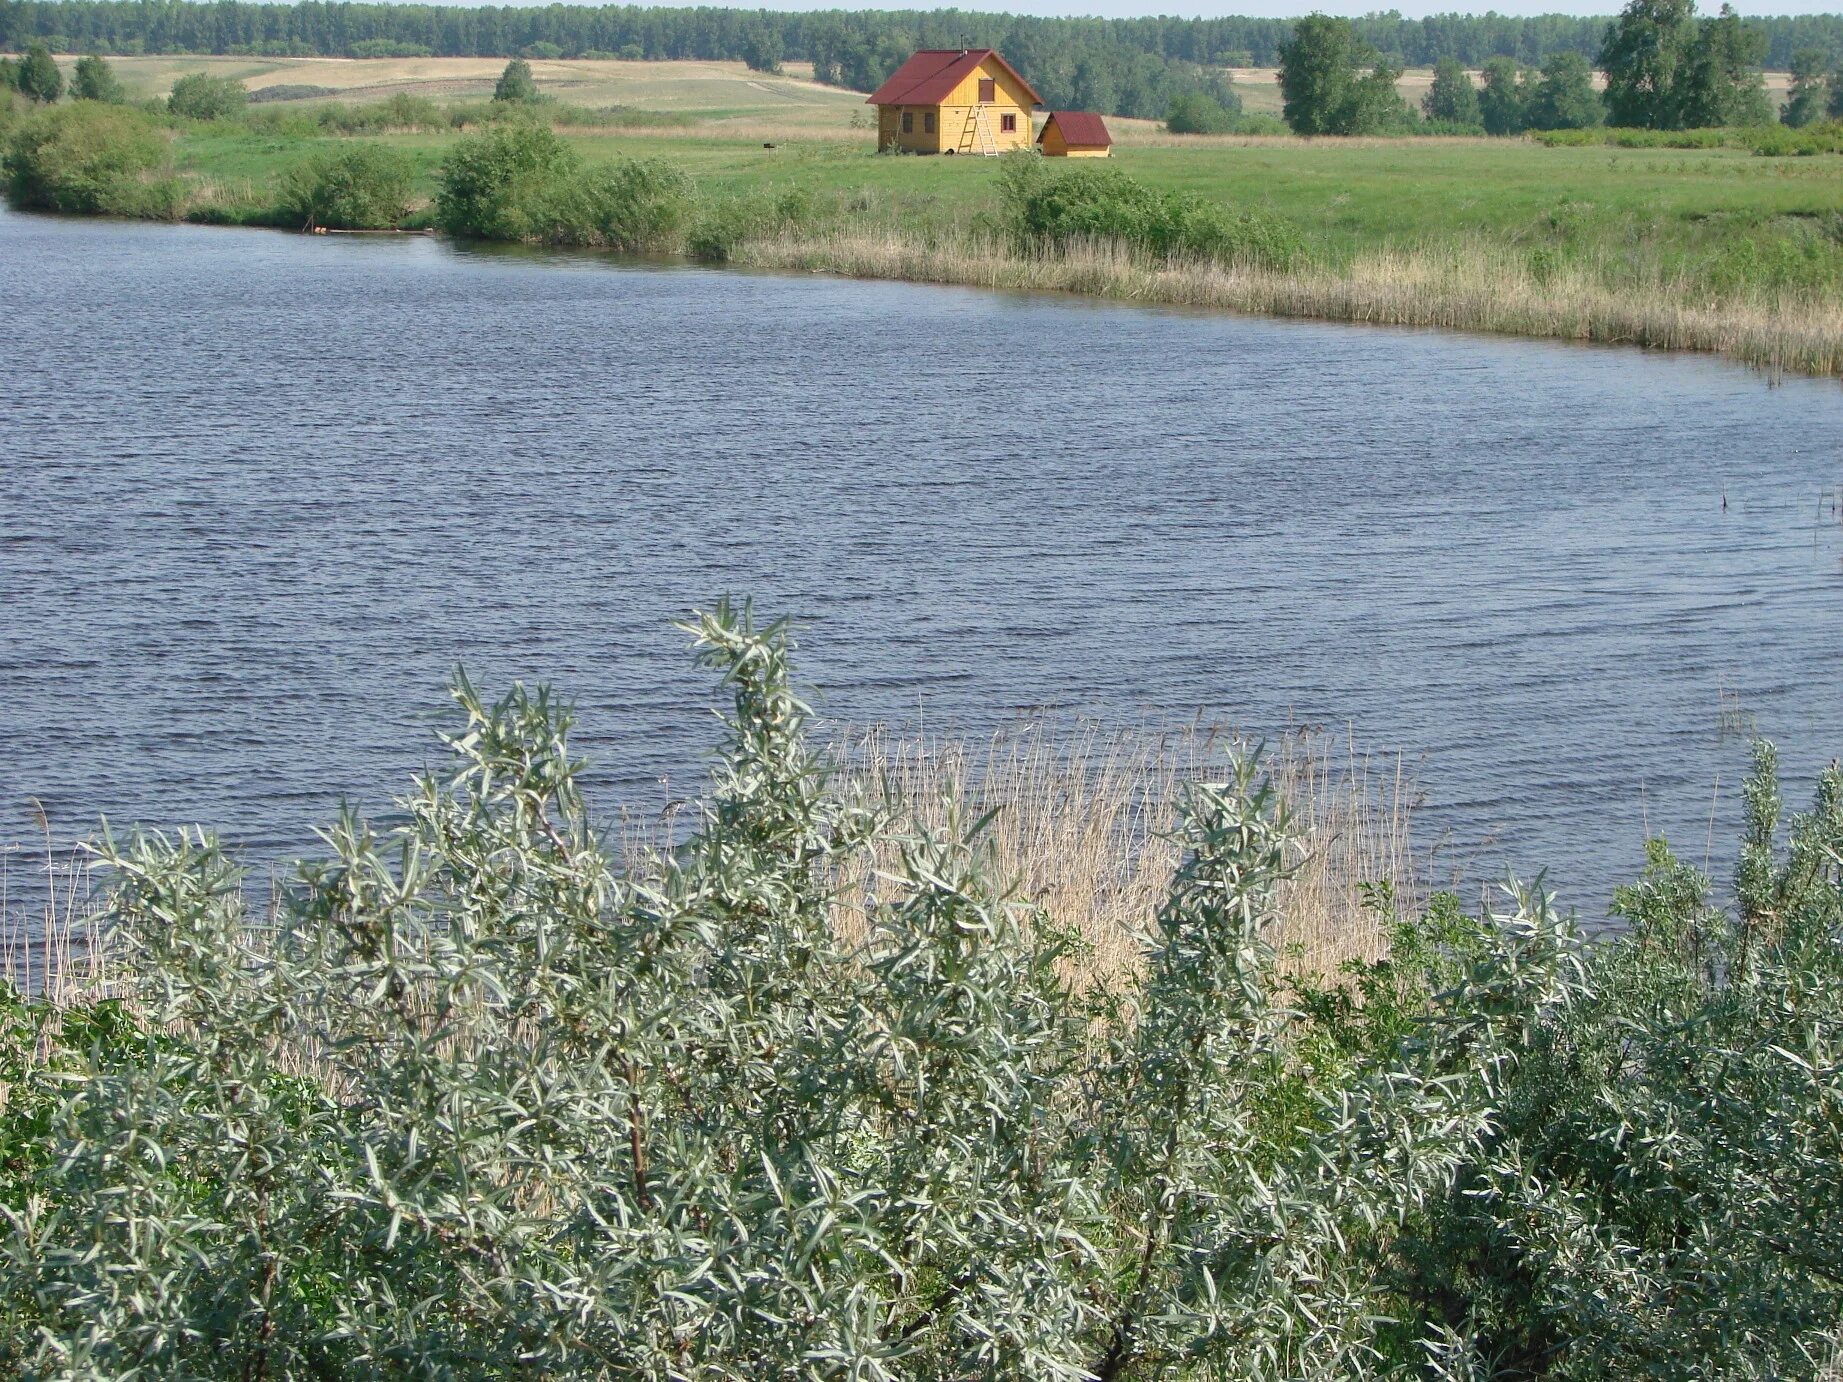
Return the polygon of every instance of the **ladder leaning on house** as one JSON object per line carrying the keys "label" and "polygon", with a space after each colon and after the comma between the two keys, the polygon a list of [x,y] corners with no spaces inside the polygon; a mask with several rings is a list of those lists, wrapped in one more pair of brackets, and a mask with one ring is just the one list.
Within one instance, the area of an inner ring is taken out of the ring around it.
{"label": "ladder leaning on house", "polygon": [[973,106],[962,132],[958,152],[967,153],[977,152],[985,156],[997,156],[998,150],[986,106],[981,104]]}

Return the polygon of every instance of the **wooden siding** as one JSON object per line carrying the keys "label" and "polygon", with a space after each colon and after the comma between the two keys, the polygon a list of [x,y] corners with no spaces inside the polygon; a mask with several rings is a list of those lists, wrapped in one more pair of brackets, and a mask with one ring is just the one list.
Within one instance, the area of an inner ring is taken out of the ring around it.
{"label": "wooden siding", "polygon": [[1047,157],[1109,157],[1111,148],[1104,146],[1070,146],[1063,137],[1058,123],[1052,120],[1043,131],[1040,142],[1041,151]]}
{"label": "wooden siding", "polygon": [[[976,124],[980,80],[994,83],[994,100],[984,107],[994,146],[999,154],[1032,145],[1031,97],[1002,64],[988,58],[963,79],[939,106],[879,106],[879,149],[894,148],[909,152],[978,154],[983,151]],[[1001,130],[1001,116],[1014,115],[1017,129],[1009,132]],[[901,115],[906,112],[913,116],[911,132],[902,132]],[[936,129],[931,134],[925,130],[925,114],[934,114]]]}

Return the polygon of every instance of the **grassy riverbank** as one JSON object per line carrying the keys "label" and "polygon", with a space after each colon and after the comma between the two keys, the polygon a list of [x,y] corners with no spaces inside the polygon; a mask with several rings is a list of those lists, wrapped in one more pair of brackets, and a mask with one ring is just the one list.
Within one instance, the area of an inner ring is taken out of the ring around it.
{"label": "grassy riverbank", "polygon": [[[0,1371],[26,1376],[399,1377],[856,1376],[902,1382],[1078,1378],[1817,1376],[1838,1357],[1843,1241],[1831,1210],[1843,1161],[1843,772],[1827,771],[1812,810],[1783,823],[1772,749],[1757,745],[1732,906],[1657,840],[1642,878],[1615,896],[1626,933],[1586,943],[1541,890],[1511,886],[1488,915],[1412,889],[1394,784],[1282,760],[1273,772],[1215,742],[1014,742],[991,753],[871,740],[829,755],[808,745],[785,632],[727,604],[685,626],[730,702],[708,782],[667,840],[622,839],[585,810],[563,705],[543,690],[487,701],[458,678],[449,770],[414,787],[382,831],[349,814],[325,830],[326,854],[262,904],[210,838],[141,836],[100,846],[113,971],[37,1003],[0,991]],[[1342,930],[1322,953],[1285,954],[1309,917]]]}
{"label": "grassy riverbank", "polygon": [[[669,166],[689,179],[691,203],[675,230],[647,246],[771,268],[1099,293],[1134,300],[1716,351],[1763,366],[1824,375],[1843,371],[1843,155],[1759,156],[1741,131],[1716,148],[1629,147],[1465,138],[1305,140],[1284,136],[1172,137],[1143,122],[1116,121],[1117,150],[1108,167],[1157,194],[1193,199],[1281,226],[1295,249],[1283,263],[1253,261],[1238,251],[1155,253],[1116,236],[1021,242],[993,160],[878,157],[858,97],[790,76],[765,78],[724,64],[538,63],[564,104],[536,108],[585,168],[637,159]],[[435,59],[382,65],[319,59],[322,96],[256,105],[235,120],[161,122],[162,161],[135,175],[167,189],[145,213],[218,223],[301,226],[300,208],[285,195],[292,171],[360,143],[389,150],[402,161],[404,226],[431,225],[445,161],[496,112],[479,98],[489,70],[444,76],[423,72]],[[131,85],[171,81],[173,59],[147,60],[147,73],[122,63]],[[302,75],[259,60],[219,60],[264,81]],[[13,112],[14,126],[45,118]]]}

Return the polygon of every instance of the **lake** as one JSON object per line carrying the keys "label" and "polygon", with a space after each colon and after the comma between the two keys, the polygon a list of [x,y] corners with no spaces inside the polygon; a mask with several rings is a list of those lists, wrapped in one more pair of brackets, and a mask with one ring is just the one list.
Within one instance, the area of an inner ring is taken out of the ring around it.
{"label": "lake", "polygon": [[1447,334],[1230,317],[934,287],[768,276],[451,246],[428,238],[323,237],[0,216],[0,842],[33,838],[32,796],[65,836],[111,822],[208,823],[258,861],[303,849],[343,796],[379,807],[427,762],[449,667],[462,661],[482,687],[547,679],[577,699],[598,801],[650,809],[685,790],[713,737],[710,693],[669,621],[728,590],[800,621],[804,673],[827,719],[983,732],[1039,707],[1133,724],[1209,716],[1261,734],[1301,723],[1347,727],[1362,747],[1405,754],[1425,798],[1418,834],[1471,877],[1541,869],[1590,918],[1639,863],[1647,827],[1702,853],[1713,813],[1718,869],[1733,836],[1746,737],[1723,731],[1723,710],[1780,741],[1796,808],[1820,763],[1843,749],[1843,390],[1834,382],[1769,379],[1711,359]]}

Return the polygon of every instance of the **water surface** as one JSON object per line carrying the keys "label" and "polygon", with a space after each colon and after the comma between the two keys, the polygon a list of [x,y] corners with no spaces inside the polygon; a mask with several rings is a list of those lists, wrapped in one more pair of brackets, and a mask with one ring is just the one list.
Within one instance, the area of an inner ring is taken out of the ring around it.
{"label": "water surface", "polygon": [[1469,336],[1192,314],[965,290],[641,267],[611,261],[458,250],[440,243],[66,221],[0,215],[0,840],[29,839],[28,794],[69,834],[97,819],[208,823],[260,859],[302,849],[342,796],[379,806],[431,757],[431,716],[457,660],[484,686],[546,678],[577,698],[600,799],[646,809],[682,792],[713,732],[671,618],[731,590],[801,621],[805,672],[827,717],[981,731],[1042,706],[1132,723],[1208,714],[1260,733],[1299,723],[1351,726],[1362,745],[1408,754],[1426,798],[1419,835],[1472,876],[1550,866],[1561,893],[1593,914],[1638,862],[1647,827],[1702,848],[1731,834],[1745,739],[1721,733],[1723,701],[1779,740],[1800,784],[1843,740],[1843,530],[1829,508],[1843,479],[1843,390],[1697,358]]}

